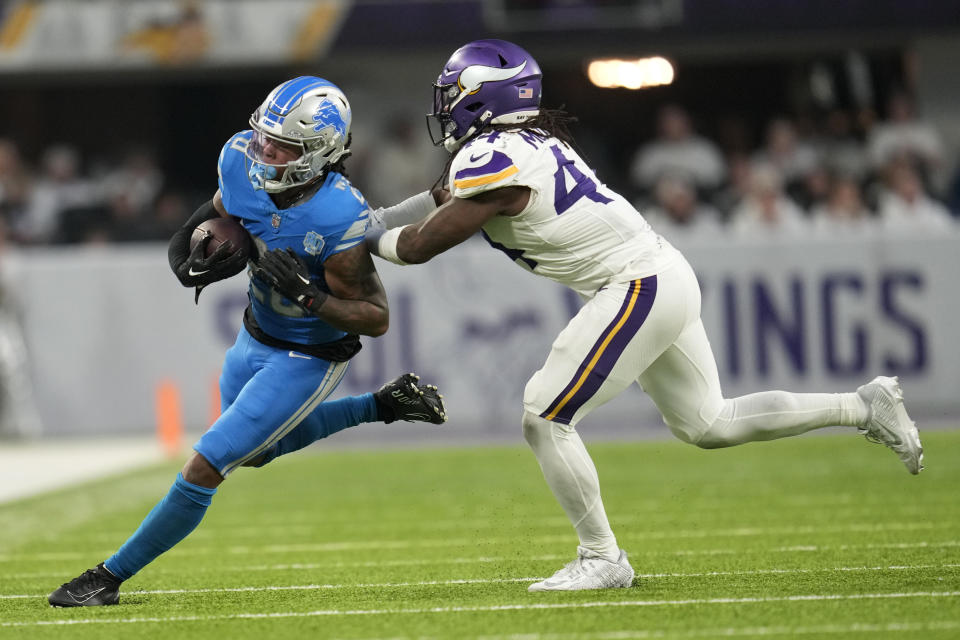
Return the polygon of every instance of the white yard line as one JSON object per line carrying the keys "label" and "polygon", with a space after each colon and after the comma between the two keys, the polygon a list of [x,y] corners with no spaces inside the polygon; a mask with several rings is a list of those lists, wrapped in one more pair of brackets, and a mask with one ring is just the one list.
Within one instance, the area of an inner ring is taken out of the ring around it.
{"label": "white yard line", "polygon": [[[710,628],[687,630],[675,629],[618,630],[618,631],[567,633],[532,633],[493,635],[463,636],[462,640],[644,640],[664,638],[737,637],[785,636],[808,635],[846,635],[852,633],[898,633],[922,631],[943,631],[960,629],[960,621],[933,621],[925,622],[891,623],[886,624],[860,623],[801,626],[766,626]],[[412,636],[392,636],[380,638],[367,638],[362,640],[414,640]],[[428,636],[416,636],[415,640],[435,640]]]}
{"label": "white yard line", "polygon": [[[238,545],[227,547],[196,547],[190,546],[176,550],[177,555],[200,555],[229,553],[236,555],[275,553],[312,553],[367,550],[455,547],[460,546],[477,546],[477,538],[449,538],[445,539],[411,540],[392,540],[314,543],[258,546]],[[813,552],[833,550],[936,548],[960,546],[960,540],[932,542],[923,541],[915,542],[861,544],[845,545],[795,545],[766,548],[761,547],[672,550],[651,550],[633,551],[630,555],[708,555],[745,554],[753,552]],[[81,552],[53,552],[0,554],[0,562],[12,562],[80,559],[95,556],[107,556],[113,553],[113,548]],[[524,541],[531,543],[571,542],[571,535],[525,536]],[[516,538],[491,538],[478,541],[490,545],[501,545],[516,542]]]}
{"label": "white yard line", "polygon": [[[818,525],[771,527],[745,527],[710,529],[635,531],[624,532],[621,536],[633,540],[677,539],[682,538],[743,537],[773,535],[808,535],[839,533],[868,533],[888,531],[911,531],[953,528],[957,525],[952,522],[871,522],[834,525]],[[260,539],[271,536],[271,532],[289,536],[295,534],[322,535],[325,525],[319,522],[315,524],[248,526],[226,527],[219,524],[199,529],[193,534],[192,538],[221,538],[225,536],[255,536]],[[503,526],[488,519],[474,523],[463,521],[430,521],[421,525],[415,523],[410,526],[375,523],[374,528],[380,529],[412,531],[445,529],[450,528],[503,530]],[[566,530],[569,526],[569,521],[563,518],[540,518],[522,521],[525,528],[540,527],[557,527]],[[127,536],[131,532],[118,530],[97,534],[97,539],[114,539]],[[613,524],[622,526],[634,521],[650,527],[649,519],[617,518]],[[357,522],[357,528],[369,531],[368,523]]]}
{"label": "white yard line", "polygon": [[960,598],[960,591],[949,591],[939,592],[910,592],[854,594],[803,594],[775,597],[718,598],[665,600],[605,601],[570,603],[524,603],[497,605],[414,608],[403,609],[321,610],[301,612],[294,611],[261,613],[243,613],[205,616],[138,617],[130,618],[80,618],[60,620],[20,621],[0,622],[0,627],[62,626],[88,624],[122,624],[191,622],[200,621],[296,618],[334,616],[360,616],[383,615],[474,613],[571,609],[682,606],[763,604],[781,602],[803,602],[921,598]]}
{"label": "white yard line", "polygon": [[[219,588],[155,590],[141,590],[124,592],[124,595],[149,595],[226,593],[247,592],[315,590],[330,590],[352,588],[390,588],[457,585],[532,582],[543,579],[539,577],[523,577],[521,578],[489,579],[457,579],[438,581],[426,581],[383,583],[337,584],[315,584],[301,585],[229,587]],[[18,599],[43,597],[47,594],[32,594],[28,595],[0,595],[0,599]]]}
{"label": "white yard line", "polygon": [[[829,507],[852,507],[869,509],[870,514],[892,505],[886,500],[868,500],[859,494],[833,494],[828,495],[781,497],[776,506],[806,510]],[[631,501],[632,512],[618,515],[612,518],[614,524],[627,525],[634,524],[647,525],[651,522],[648,513],[661,513],[675,504],[669,500],[638,500]],[[348,513],[337,510],[331,513],[324,513],[322,520],[309,512],[285,516],[283,526],[310,527],[341,526],[354,524],[358,521]],[[424,527],[435,528],[459,527],[484,528],[490,525],[490,518],[471,518],[441,517],[439,513],[436,518],[425,522]],[[524,513],[522,519],[549,525],[565,526],[569,523],[566,518],[553,512],[540,513]],[[923,504],[901,503],[894,505],[898,512],[902,509],[909,512],[919,511],[929,513],[929,505],[940,506],[952,506],[953,502],[946,499],[933,501],[925,500]],[[694,513],[710,510],[730,511],[730,504],[713,501],[695,501],[687,504],[687,511]],[[409,525],[410,521],[401,514],[383,514],[377,522],[390,529],[400,525]],[[219,521],[216,526],[230,530],[248,528],[249,520],[225,519]],[[844,513],[850,513],[851,509],[844,509]]]}
{"label": "white yard line", "polygon": [[[347,589],[352,588],[392,588],[486,584],[521,583],[543,580],[542,576],[486,579],[458,579],[430,581],[391,582],[379,583],[280,585],[187,589],[143,590],[124,592],[125,595],[203,594],[212,593]],[[809,574],[839,572],[863,572],[920,570],[958,568],[960,564],[943,564],[941,565],[900,565],[865,567],[842,567],[811,569],[770,569],[708,572],[636,574],[639,579],[712,577],[735,576]],[[23,599],[43,597],[47,594],[0,594],[0,599]]]}

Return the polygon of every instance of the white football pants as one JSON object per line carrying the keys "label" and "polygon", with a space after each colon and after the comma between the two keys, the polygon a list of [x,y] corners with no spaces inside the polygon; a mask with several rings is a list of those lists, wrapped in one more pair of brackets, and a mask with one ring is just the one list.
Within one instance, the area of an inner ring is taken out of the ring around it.
{"label": "white football pants", "polygon": [[543,368],[534,374],[524,392],[523,434],[536,456],[549,486],[567,514],[579,536],[581,545],[615,562],[620,551],[603,508],[596,469],[574,427],[581,418],[637,381],[652,399],[672,432],[682,440],[706,448],[726,447],[752,441],[777,439],[828,426],[862,426],[868,418],[868,407],[856,393],[830,394],[796,394],[783,391],[768,391],[726,400],[722,395],[717,367],[700,316],[700,289],[689,263],[682,259],[655,277],[609,285],[588,302],[558,336]]}

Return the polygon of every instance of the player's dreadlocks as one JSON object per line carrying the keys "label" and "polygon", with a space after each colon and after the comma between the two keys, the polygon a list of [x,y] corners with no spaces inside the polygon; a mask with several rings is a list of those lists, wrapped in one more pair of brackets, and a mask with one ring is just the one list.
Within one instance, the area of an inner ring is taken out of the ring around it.
{"label": "player's dreadlocks", "polygon": [[[489,124],[475,135],[480,135],[494,131],[514,132],[519,131],[537,131],[542,132],[548,137],[554,137],[578,150],[572,135],[569,130],[569,126],[578,121],[578,118],[568,113],[562,107],[555,109],[539,109],[539,115],[519,123]],[[431,190],[444,186],[448,181],[449,170],[456,153],[452,153],[448,159],[440,175]]]}
{"label": "player's dreadlocks", "polygon": [[568,127],[579,120],[576,117],[568,113],[562,107],[555,109],[540,109],[537,116],[519,123],[509,124],[496,124],[485,127],[483,131],[508,131],[531,130],[540,130],[572,146],[576,145]]}
{"label": "player's dreadlocks", "polygon": [[346,143],[344,147],[348,152],[340,157],[335,163],[327,166],[327,171],[324,175],[324,179],[326,178],[326,173],[331,172],[339,173],[345,178],[349,178],[345,166],[345,161],[352,155],[352,151],[349,151],[352,141],[352,132],[348,134]]}

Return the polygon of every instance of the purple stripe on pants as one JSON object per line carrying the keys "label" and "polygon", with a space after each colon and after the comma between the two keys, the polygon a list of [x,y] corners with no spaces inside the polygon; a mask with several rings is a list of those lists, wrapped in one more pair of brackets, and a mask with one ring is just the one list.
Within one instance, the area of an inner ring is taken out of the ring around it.
{"label": "purple stripe on pants", "polygon": [[[580,365],[570,381],[540,417],[546,418],[556,411],[552,421],[568,425],[575,414],[599,389],[610,374],[619,357],[645,321],[651,309],[656,296],[657,286],[657,279],[655,275],[631,283],[620,310],[601,334]],[[601,348],[599,357],[580,385],[570,398],[566,397],[573,390]],[[637,298],[631,309],[629,302],[639,287]],[[623,324],[617,330],[617,325],[625,318]],[[611,340],[603,347],[609,336]]]}

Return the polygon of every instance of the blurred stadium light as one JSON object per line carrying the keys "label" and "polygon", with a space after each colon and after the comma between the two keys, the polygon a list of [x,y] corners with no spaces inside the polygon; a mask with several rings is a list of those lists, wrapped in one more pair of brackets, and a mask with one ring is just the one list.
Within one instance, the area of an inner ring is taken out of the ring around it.
{"label": "blurred stadium light", "polygon": [[588,63],[587,73],[590,80],[595,86],[606,88],[613,88],[620,87],[628,89],[640,89],[657,86],[670,85],[674,80],[675,71],[672,64],[664,58],[658,56],[633,60],[593,60]]}

